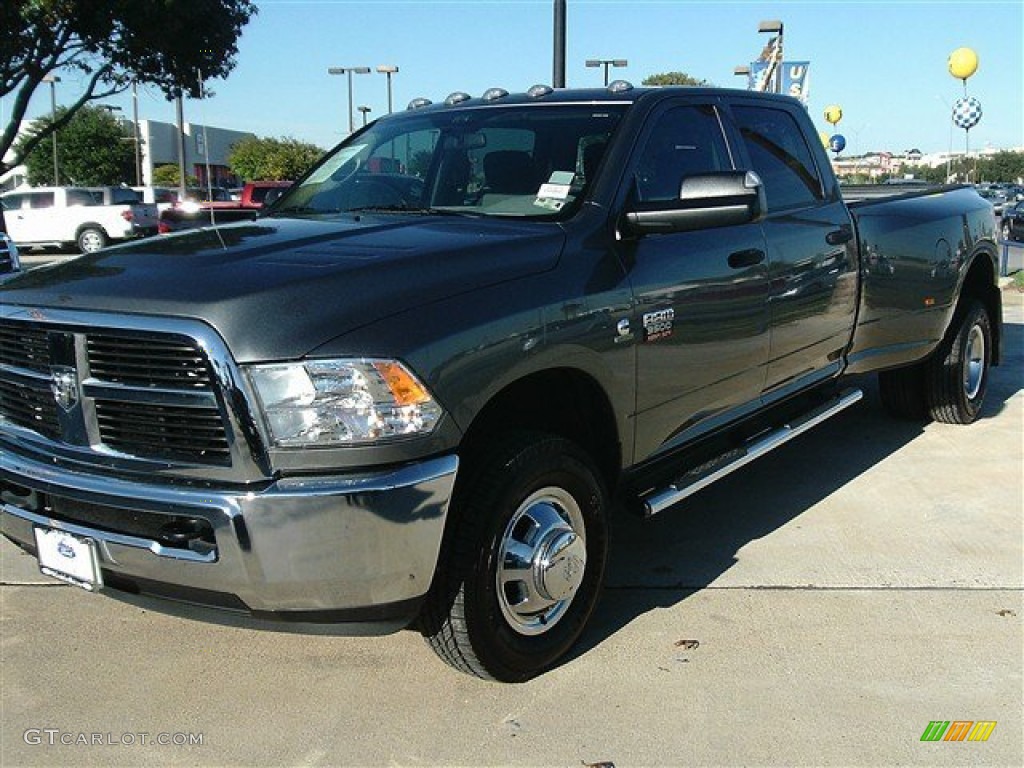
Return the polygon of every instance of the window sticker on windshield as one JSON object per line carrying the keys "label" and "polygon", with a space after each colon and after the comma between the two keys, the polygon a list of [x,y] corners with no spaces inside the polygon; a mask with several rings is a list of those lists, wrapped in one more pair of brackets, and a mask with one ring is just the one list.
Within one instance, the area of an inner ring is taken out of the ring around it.
{"label": "window sticker on windshield", "polygon": [[563,201],[568,198],[574,177],[574,173],[570,171],[554,171],[551,175],[547,183],[542,184],[537,194],[538,203],[543,199],[559,200]]}
{"label": "window sticker on windshield", "polygon": [[535,206],[555,211],[560,210],[564,205],[566,201],[556,199],[541,197],[535,198],[534,204]]}

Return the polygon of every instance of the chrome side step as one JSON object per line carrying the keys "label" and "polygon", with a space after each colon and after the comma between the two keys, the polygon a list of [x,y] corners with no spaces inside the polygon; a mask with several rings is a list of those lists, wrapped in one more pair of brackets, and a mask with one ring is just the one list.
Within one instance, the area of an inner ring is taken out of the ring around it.
{"label": "chrome side step", "polygon": [[660,512],[703,489],[734,471],[777,448],[806,431],[832,417],[861,400],[864,394],[860,389],[843,391],[834,399],[802,415],[799,419],[784,425],[756,439],[744,446],[728,452],[705,464],[690,471],[663,489],[652,491],[641,497],[644,517],[649,517]]}

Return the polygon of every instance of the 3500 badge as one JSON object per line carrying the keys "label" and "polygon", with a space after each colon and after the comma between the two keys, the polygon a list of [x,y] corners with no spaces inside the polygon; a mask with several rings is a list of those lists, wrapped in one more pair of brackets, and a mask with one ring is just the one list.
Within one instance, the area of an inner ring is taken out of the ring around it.
{"label": "3500 badge", "polygon": [[671,335],[673,331],[674,321],[674,309],[670,308],[643,314],[644,342],[650,342],[665,338]]}

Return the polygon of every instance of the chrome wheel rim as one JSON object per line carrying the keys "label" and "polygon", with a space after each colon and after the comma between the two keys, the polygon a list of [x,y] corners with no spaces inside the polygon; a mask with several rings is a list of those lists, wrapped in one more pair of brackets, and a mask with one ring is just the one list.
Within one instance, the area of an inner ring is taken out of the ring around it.
{"label": "chrome wheel rim", "polygon": [[978,395],[983,382],[985,367],[986,344],[984,334],[980,326],[975,324],[970,329],[965,350],[965,364],[963,370],[963,381],[964,391],[968,399],[972,400]]}
{"label": "chrome wheel rim", "polygon": [[521,635],[535,636],[548,631],[563,618],[584,579],[586,568],[585,526],[581,509],[574,498],[564,488],[546,487],[531,494],[518,508],[511,518],[501,539],[496,574],[497,595],[502,614],[512,629]]}
{"label": "chrome wheel rim", "polygon": [[102,240],[98,233],[90,231],[83,234],[81,238],[81,242],[82,250],[88,252],[94,252],[102,248]]}

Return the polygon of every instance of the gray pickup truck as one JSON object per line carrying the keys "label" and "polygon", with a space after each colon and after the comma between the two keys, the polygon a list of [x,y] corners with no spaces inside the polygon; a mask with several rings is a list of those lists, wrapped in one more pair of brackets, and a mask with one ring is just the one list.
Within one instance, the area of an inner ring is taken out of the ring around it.
{"label": "gray pickup truck", "polygon": [[635,89],[619,81],[605,89],[453,94],[438,105],[419,100],[353,134],[255,221],[129,244],[21,275],[0,286],[0,474],[3,484],[2,532],[53,576],[83,587],[196,614],[224,612],[257,626],[286,622],[304,630],[335,622],[341,632],[382,632],[414,626],[449,665],[503,682],[524,680],[553,666],[580,637],[600,593],[612,510],[655,515],[859,400],[851,374],[880,373],[882,400],[896,416],[967,424],[978,418],[1002,336],[993,210],[971,189],[950,187],[846,204],[806,111],[790,98],[718,89]]}

